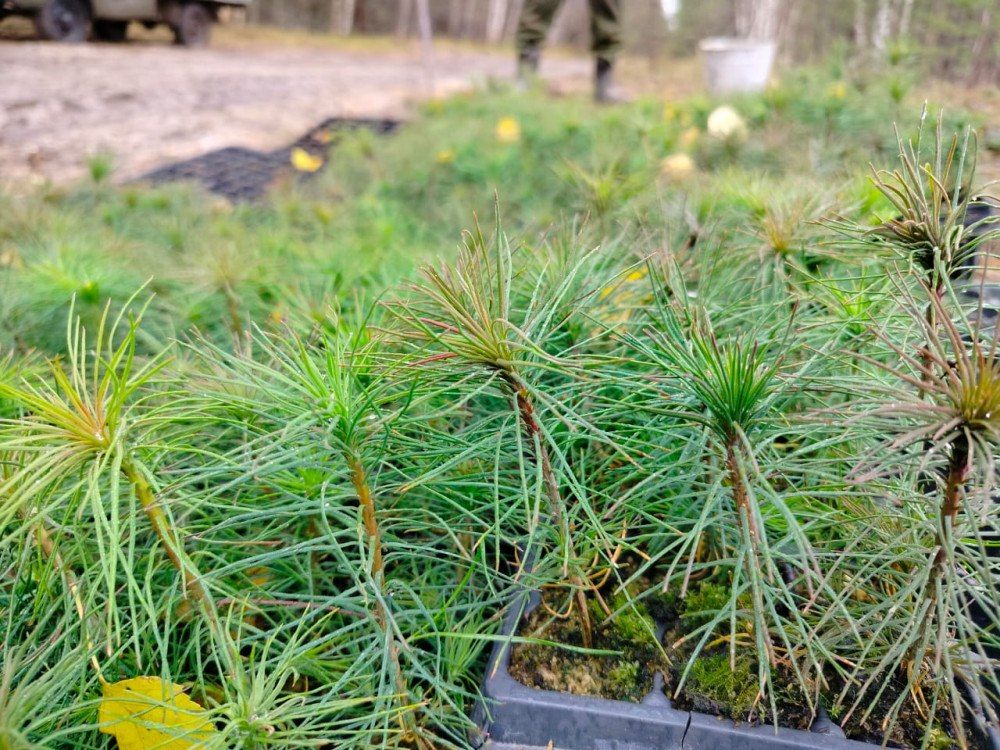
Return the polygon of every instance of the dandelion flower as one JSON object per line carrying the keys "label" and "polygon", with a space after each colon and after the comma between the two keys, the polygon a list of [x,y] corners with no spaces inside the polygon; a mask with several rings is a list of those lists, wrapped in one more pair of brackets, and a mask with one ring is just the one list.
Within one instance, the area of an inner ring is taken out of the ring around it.
{"label": "dandelion flower", "polygon": [[519,122],[514,117],[504,117],[498,121],[495,131],[497,140],[502,143],[509,144],[519,142],[521,135],[521,130]]}
{"label": "dandelion flower", "polygon": [[437,152],[436,157],[436,164],[445,165],[453,163],[455,159],[455,152],[451,149],[444,149]]}

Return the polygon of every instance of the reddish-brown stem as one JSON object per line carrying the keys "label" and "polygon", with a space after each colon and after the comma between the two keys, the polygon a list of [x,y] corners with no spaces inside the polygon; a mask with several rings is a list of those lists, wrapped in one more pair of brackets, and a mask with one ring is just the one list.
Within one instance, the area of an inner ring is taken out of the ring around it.
{"label": "reddish-brown stem", "polygon": [[[369,484],[366,471],[358,455],[354,453],[347,453],[346,458],[351,474],[351,481],[355,491],[362,514],[362,520],[369,545],[372,550],[371,575],[380,591],[384,591],[384,562],[382,546],[382,537],[374,497]],[[396,689],[405,705],[409,700],[409,694],[400,663],[397,643],[392,633],[387,630],[389,653]],[[416,725],[410,710],[399,716],[400,727],[407,736],[416,736]],[[388,615],[380,598],[375,605],[375,617],[380,626],[387,628]]]}
{"label": "reddish-brown stem", "polygon": [[161,540],[168,558],[182,575],[186,591],[201,603],[212,619],[215,619],[215,606],[211,595],[201,579],[200,573],[191,561],[185,555],[182,541],[170,523],[163,508],[155,496],[145,476],[131,461],[125,461],[121,470],[132,486],[134,492],[147,517],[154,532]]}
{"label": "reddish-brown stem", "polygon": [[[565,517],[564,504],[542,431],[536,417],[531,397],[526,387],[514,373],[504,372],[502,377],[513,392],[516,405],[525,436],[530,443],[536,446],[536,459],[541,469],[548,505],[550,521],[558,529],[562,529]],[[570,578],[570,582],[573,587],[577,613],[584,647],[591,648],[593,640],[592,636],[593,630],[588,610],[586,594],[587,586],[579,574],[573,574]],[[572,559],[577,558],[571,537],[567,541],[568,553]]]}
{"label": "reddish-brown stem", "polygon": [[951,554],[951,541],[952,533],[962,507],[965,490],[971,473],[970,448],[967,436],[960,432],[953,442],[944,489],[938,516],[938,526],[935,537],[936,551],[924,590],[924,599],[930,603],[924,616],[921,630],[925,632],[932,622],[936,612],[937,590],[938,584],[952,564]]}
{"label": "reddish-brown stem", "polygon": [[242,672],[239,655],[232,642],[224,638],[224,629],[211,593],[205,585],[197,567],[186,555],[182,539],[173,526],[139,466],[130,460],[122,462],[121,470],[131,486],[154,532],[160,540],[169,559],[182,576],[186,594],[197,600],[227,660],[227,667],[232,675],[236,676]]}
{"label": "reddish-brown stem", "polygon": [[738,444],[736,439],[730,439],[727,445],[727,454],[726,459],[734,504],[736,508],[738,516],[745,521],[752,546],[755,554],[757,550],[759,535],[756,519],[743,476],[742,468],[739,461],[738,452]]}
{"label": "reddish-brown stem", "polygon": [[[758,576],[762,574],[760,567],[760,534],[753,502],[748,491],[739,457],[739,440],[735,436],[728,439],[726,447],[726,461],[734,505],[741,523],[747,534],[750,546],[747,564],[755,567],[756,571],[751,571],[751,576],[755,572]],[[763,635],[766,649],[772,664],[776,664],[776,657],[769,629],[763,628]],[[754,599],[755,607],[761,606],[755,593]]]}
{"label": "reddish-brown stem", "polygon": [[362,514],[362,519],[369,542],[372,548],[372,558],[371,573],[374,578],[379,579],[384,568],[383,559],[381,531],[378,523],[374,499],[368,482],[366,473],[359,458],[354,455],[349,455],[347,459],[349,468],[351,472],[351,481],[357,495]]}
{"label": "reddish-brown stem", "polygon": [[[952,450],[949,462],[944,494],[939,511],[939,525],[936,535],[936,550],[933,577],[938,578],[945,571],[950,561],[949,548],[950,537],[962,507],[964,493],[971,471],[969,443],[964,433],[960,433],[952,444]],[[927,590],[931,597],[935,596],[933,585]],[[929,586],[935,582],[931,581]]]}

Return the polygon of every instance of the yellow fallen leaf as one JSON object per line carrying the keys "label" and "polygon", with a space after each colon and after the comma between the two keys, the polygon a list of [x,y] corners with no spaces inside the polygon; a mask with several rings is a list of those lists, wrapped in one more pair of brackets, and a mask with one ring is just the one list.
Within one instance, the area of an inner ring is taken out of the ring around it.
{"label": "yellow fallen leaf", "polygon": [[497,140],[503,143],[509,144],[519,141],[521,134],[521,130],[519,122],[514,117],[503,117],[497,123],[495,131]]}
{"label": "yellow fallen leaf", "polygon": [[313,155],[299,147],[295,147],[291,153],[291,162],[294,168],[299,171],[312,173],[317,171],[323,166],[324,161],[321,157]]}
{"label": "yellow fallen leaf", "polygon": [[101,732],[115,737],[120,750],[184,750],[205,747],[216,733],[215,727],[207,717],[205,709],[185,695],[181,686],[166,682],[156,677],[138,677],[111,684],[105,684],[98,714]]}

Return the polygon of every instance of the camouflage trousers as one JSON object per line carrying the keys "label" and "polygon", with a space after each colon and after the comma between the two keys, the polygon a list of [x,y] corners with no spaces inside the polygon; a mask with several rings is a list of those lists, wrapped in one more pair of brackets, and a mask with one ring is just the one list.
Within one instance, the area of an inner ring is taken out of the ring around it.
{"label": "camouflage trousers", "polygon": [[[591,21],[592,49],[595,56],[608,61],[613,60],[621,44],[621,0],[588,0]],[[518,50],[522,52],[535,50],[541,47],[557,10],[563,0],[525,0],[519,21],[516,37]]]}

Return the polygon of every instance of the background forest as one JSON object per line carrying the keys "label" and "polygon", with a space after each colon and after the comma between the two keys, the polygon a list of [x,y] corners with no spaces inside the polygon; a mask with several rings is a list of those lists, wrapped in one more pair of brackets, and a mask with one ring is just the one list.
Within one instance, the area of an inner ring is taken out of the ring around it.
{"label": "background forest", "polygon": [[[993,0],[745,0],[737,4],[727,0],[628,0],[624,3],[627,43],[633,52],[649,55],[685,55],[693,52],[699,39],[712,35],[745,34],[775,38],[785,59],[813,62],[840,48],[853,48],[867,55],[913,53],[926,72],[939,76],[983,83],[1000,79],[1000,10]],[[421,0],[258,0],[250,11],[250,22],[344,33],[417,35]],[[427,0],[434,35],[498,43],[512,38],[523,0]],[[589,38],[586,0],[566,0],[552,30],[553,42],[584,46]]]}

